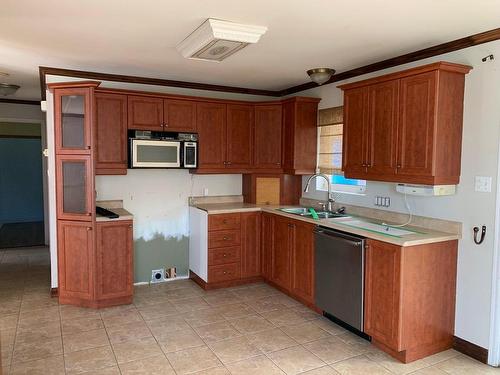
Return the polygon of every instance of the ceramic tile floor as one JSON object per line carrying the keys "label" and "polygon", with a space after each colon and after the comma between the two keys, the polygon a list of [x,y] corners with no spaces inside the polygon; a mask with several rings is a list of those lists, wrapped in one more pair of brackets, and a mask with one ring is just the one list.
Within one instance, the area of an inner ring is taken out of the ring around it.
{"label": "ceramic tile floor", "polygon": [[106,309],[100,311],[59,305],[56,299],[49,298],[49,261],[47,248],[0,250],[0,335],[3,374],[44,374],[206,374],[299,374],[320,375],[343,374],[413,374],[428,375],[451,374],[500,374],[500,369],[491,368],[451,350],[405,365],[392,359],[363,340],[316,314],[273,288],[263,284],[258,284],[209,292],[205,292],[189,280],[181,280],[154,286],[137,286],[133,305]]}

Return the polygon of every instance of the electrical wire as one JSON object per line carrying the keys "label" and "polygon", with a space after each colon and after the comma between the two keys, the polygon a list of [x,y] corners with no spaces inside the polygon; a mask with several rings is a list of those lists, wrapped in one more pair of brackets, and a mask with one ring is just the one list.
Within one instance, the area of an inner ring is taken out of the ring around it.
{"label": "electrical wire", "polygon": [[[412,220],[413,216],[410,206],[407,199],[407,192],[405,187],[404,193],[404,200],[406,208],[408,212],[409,217],[407,221],[405,223],[401,224],[388,224],[384,222],[381,224],[384,225],[392,227],[404,227],[410,224]],[[406,185],[404,185],[405,186],[406,188]]]}

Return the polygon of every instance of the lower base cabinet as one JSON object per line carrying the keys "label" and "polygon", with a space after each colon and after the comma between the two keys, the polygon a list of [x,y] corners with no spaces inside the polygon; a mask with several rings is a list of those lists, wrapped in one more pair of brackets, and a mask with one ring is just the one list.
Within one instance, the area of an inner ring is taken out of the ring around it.
{"label": "lower base cabinet", "polygon": [[293,297],[300,300],[310,306],[314,305],[314,232],[315,225],[301,221],[287,218],[283,216],[263,213],[262,220],[262,257],[263,261],[262,274],[266,280],[279,287]]}
{"label": "lower base cabinet", "polygon": [[372,337],[372,343],[404,363],[410,362],[447,349],[452,347],[454,330],[457,256],[457,241],[451,241],[407,247],[402,247],[373,240],[367,240],[365,275],[365,332]]}
{"label": "lower base cabinet", "polygon": [[132,221],[81,222],[58,220],[58,272],[59,278],[58,287],[59,303],[96,308],[132,303],[133,295],[133,252]]}

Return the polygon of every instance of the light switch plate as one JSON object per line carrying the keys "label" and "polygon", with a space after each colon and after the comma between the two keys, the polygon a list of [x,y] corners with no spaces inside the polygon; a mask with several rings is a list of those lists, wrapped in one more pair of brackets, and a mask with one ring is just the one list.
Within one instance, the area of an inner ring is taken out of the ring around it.
{"label": "light switch plate", "polygon": [[492,190],[492,177],[488,176],[476,176],[475,179],[475,191],[478,192],[491,192]]}

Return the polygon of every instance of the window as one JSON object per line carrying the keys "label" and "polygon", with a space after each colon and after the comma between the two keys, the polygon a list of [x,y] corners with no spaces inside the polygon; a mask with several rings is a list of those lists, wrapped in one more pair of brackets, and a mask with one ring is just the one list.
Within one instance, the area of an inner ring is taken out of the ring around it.
{"label": "window", "polygon": [[[334,107],[325,109],[319,111],[319,152],[318,163],[320,172],[330,176],[333,191],[358,194],[363,194],[366,188],[366,180],[348,179],[343,176],[342,167],[342,145],[343,123],[343,107]],[[327,191],[327,185],[325,179],[316,179],[316,190]]]}

